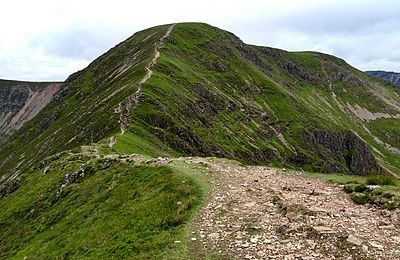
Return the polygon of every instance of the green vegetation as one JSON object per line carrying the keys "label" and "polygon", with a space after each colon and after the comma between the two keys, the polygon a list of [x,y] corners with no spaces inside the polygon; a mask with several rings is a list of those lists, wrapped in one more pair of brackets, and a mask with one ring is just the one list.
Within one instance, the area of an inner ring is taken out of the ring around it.
{"label": "green vegetation", "polygon": [[[321,179],[326,181],[343,185],[344,191],[350,194],[350,198],[357,204],[364,204],[368,203],[382,207],[392,209],[400,207],[400,181],[391,176],[386,176],[378,175],[365,177],[359,176],[352,176],[341,174],[308,173],[310,176]],[[377,187],[369,187],[369,185],[380,185]]]}
{"label": "green vegetation", "polygon": [[[33,119],[26,124],[14,137],[10,144],[0,147],[0,176],[10,172],[17,166],[22,173],[35,166],[48,156],[84,145],[98,142],[119,131],[118,114],[113,111],[123,99],[131,95],[137,90],[137,84],[146,72],[144,67],[151,59],[154,52],[154,45],[165,32],[166,26],[146,30],[136,34],[93,61],[87,68],[72,75],[64,82],[60,96],[57,101],[50,104]],[[135,54],[135,63],[131,60]]]}
{"label": "green vegetation", "polygon": [[385,176],[379,175],[375,175],[373,176],[369,176],[366,181],[366,184],[371,185],[389,185],[396,186],[396,179],[392,176]]}
{"label": "green vegetation", "polygon": [[351,195],[351,198],[356,204],[363,205],[369,202],[369,197],[366,195],[364,194],[360,194],[356,193]]}
{"label": "green vegetation", "polygon": [[[74,180],[71,176],[87,158],[76,156],[63,157],[51,163],[45,174],[39,171],[34,171],[26,175],[20,188],[8,197],[0,201],[0,225],[2,229],[0,236],[0,258],[52,258],[108,258],[112,257],[142,259],[154,258],[173,259],[186,255],[188,237],[186,232],[186,224],[200,204],[205,191],[200,179],[194,175],[202,169],[191,167],[191,171],[182,170],[185,164],[175,165],[171,168],[166,166],[138,165],[133,162],[125,162],[114,159],[89,160],[84,165],[86,176]],[[61,185],[69,173],[71,183],[65,186]]]}
{"label": "green vegetation", "polygon": [[400,126],[400,119],[388,118],[382,118],[369,122],[368,127],[373,134],[379,138],[384,142],[398,149],[400,149],[400,136],[399,132]]}

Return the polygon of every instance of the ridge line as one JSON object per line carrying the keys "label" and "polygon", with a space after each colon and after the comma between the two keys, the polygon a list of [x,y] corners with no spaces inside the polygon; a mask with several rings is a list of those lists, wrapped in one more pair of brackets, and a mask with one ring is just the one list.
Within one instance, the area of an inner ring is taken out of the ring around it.
{"label": "ridge line", "polygon": [[[164,41],[171,33],[175,25],[176,24],[171,24],[165,33],[160,39],[155,46],[153,58],[150,61],[145,67],[146,73],[139,83],[136,91],[133,95],[129,96],[119,103],[117,107],[114,111],[116,113],[120,113],[120,117],[118,121],[120,125],[121,135],[129,128],[128,118],[128,114],[137,104],[142,94],[142,87],[145,82],[150,79],[153,73],[152,68],[156,65],[161,53],[160,50],[164,45]],[[108,144],[110,148],[116,143],[115,136],[112,136],[109,140]]]}

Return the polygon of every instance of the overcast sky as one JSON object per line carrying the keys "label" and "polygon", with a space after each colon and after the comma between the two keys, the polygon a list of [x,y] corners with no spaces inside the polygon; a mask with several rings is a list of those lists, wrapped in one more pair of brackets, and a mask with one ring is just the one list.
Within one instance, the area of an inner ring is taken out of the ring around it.
{"label": "overcast sky", "polygon": [[139,30],[161,24],[192,21],[205,22],[234,33],[247,43],[276,47],[288,50],[315,50],[339,56],[361,70],[381,70],[400,71],[400,1],[394,0],[368,1],[352,0],[284,0],[278,1],[246,0],[202,0],[190,1],[166,0],[162,1],[150,0],[114,0],[110,1],[54,0],[11,0],[2,2],[0,20],[0,78],[38,81],[39,80],[63,80],[70,74],[88,65],[93,59]]}

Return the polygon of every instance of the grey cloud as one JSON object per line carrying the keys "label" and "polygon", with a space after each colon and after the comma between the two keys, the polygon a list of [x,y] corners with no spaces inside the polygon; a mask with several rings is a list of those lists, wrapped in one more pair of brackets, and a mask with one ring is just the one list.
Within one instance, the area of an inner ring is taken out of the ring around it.
{"label": "grey cloud", "polygon": [[[205,14],[201,17],[208,17],[212,20],[212,24],[235,33],[247,43],[275,47],[293,51],[310,50],[324,52],[340,57],[359,69],[365,70],[380,69],[396,71],[400,71],[400,1],[396,0],[379,1],[363,0],[328,0],[316,2],[312,0],[310,5],[299,6],[295,8],[285,7],[285,12],[274,13],[267,9],[268,4],[263,5],[264,10],[251,13],[247,12],[229,19],[225,19],[218,13],[230,10],[234,13],[236,7],[232,5],[230,9],[215,10],[216,16],[211,18]],[[134,17],[125,20],[116,16],[114,24],[97,24],[93,22],[89,24],[82,21],[78,21],[67,26],[48,31],[29,40],[25,47],[24,57],[18,56],[21,50],[16,50],[18,54],[7,60],[0,56],[0,77],[27,78],[31,76],[31,80],[48,78],[62,80],[76,69],[81,69],[91,61],[121,41],[127,38],[139,29]],[[178,20],[183,19],[182,10],[169,5],[168,16],[158,12],[155,16],[149,16],[146,23],[155,25],[161,21],[168,23],[171,17]],[[40,61],[29,57],[38,53],[43,54]],[[195,17],[200,21],[200,16]],[[202,22],[210,22],[209,19]],[[9,55],[5,52],[3,56]],[[185,12],[192,12],[186,9]]]}
{"label": "grey cloud", "polygon": [[59,29],[56,31],[48,32],[36,38],[31,43],[32,48],[41,50],[47,55],[68,58],[75,58],[91,60],[100,55],[122,40],[130,36],[125,30],[116,28],[101,26],[93,26],[72,25],[68,27]]}
{"label": "grey cloud", "polygon": [[260,17],[236,28],[240,35],[248,42],[291,50],[310,50],[326,52],[345,59],[351,64],[363,70],[378,69],[388,69],[400,71],[400,25],[400,1],[346,1],[338,1],[328,4],[321,0],[321,4],[310,7],[306,6],[297,10],[292,10],[276,17],[270,16]]}
{"label": "grey cloud", "polygon": [[379,1],[366,1],[362,2],[358,1],[350,2],[338,1],[333,4],[326,5],[321,0],[321,4],[309,8],[305,8],[298,10],[293,10],[271,21],[274,26],[282,28],[289,28],[293,30],[313,34],[343,34],[366,33],[369,29],[376,30],[376,29],[383,30],[393,29],[393,25],[398,25],[400,21],[400,2],[396,1],[388,1],[384,3]]}

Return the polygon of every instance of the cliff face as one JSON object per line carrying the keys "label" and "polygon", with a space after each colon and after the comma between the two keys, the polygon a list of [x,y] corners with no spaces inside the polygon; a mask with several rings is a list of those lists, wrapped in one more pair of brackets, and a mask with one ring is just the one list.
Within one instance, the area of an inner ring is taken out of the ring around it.
{"label": "cliff face", "polygon": [[27,122],[37,115],[42,109],[52,101],[54,96],[59,92],[61,84],[59,83],[34,83],[11,81],[6,81],[0,80],[0,140],[9,138],[10,135],[19,129]]}
{"label": "cliff face", "polygon": [[367,71],[368,74],[381,79],[383,80],[391,83],[398,87],[400,87],[400,73],[383,71]]}
{"label": "cliff face", "polygon": [[306,145],[309,150],[315,151],[318,156],[321,160],[317,159],[318,163],[314,163],[319,171],[328,173],[341,172],[356,173],[359,175],[367,175],[373,173],[377,174],[382,173],[382,168],[377,163],[365,142],[352,132],[338,132],[322,130],[318,131],[314,131],[303,134],[304,141],[303,146]]}
{"label": "cliff face", "polygon": [[26,88],[18,86],[14,86],[6,89],[1,89],[0,96],[0,136],[7,136],[11,133],[10,124],[13,117],[21,110],[29,96],[29,92]]}

